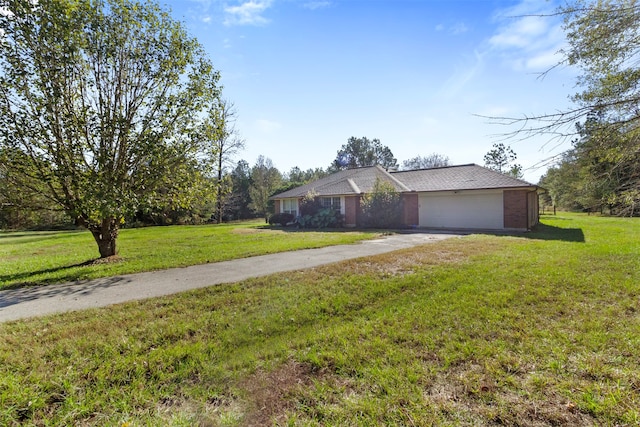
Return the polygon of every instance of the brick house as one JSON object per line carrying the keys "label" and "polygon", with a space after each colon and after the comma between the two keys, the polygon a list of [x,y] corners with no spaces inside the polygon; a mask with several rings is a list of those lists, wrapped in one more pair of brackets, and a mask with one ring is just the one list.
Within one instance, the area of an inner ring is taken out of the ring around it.
{"label": "brick house", "polygon": [[539,187],[475,164],[454,166],[407,171],[388,171],[379,166],[366,167],[343,170],[318,180],[273,196],[276,213],[287,212],[298,215],[299,201],[310,191],[316,193],[324,206],[339,210],[344,216],[346,226],[359,226],[361,217],[360,198],[372,190],[377,179],[390,183],[401,195],[403,206],[403,224],[408,227],[452,229],[527,230],[538,223],[538,197]]}

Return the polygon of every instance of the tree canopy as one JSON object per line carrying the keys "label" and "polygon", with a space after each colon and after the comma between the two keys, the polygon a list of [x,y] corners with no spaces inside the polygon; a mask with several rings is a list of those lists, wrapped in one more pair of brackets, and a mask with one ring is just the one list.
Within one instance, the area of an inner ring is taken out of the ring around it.
{"label": "tree canopy", "polygon": [[336,171],[350,168],[380,165],[386,169],[398,167],[397,161],[389,147],[382,145],[379,139],[370,140],[365,137],[360,138],[350,137],[347,143],[343,145],[338,151],[335,159],[330,167],[331,171]]}
{"label": "tree canopy", "polygon": [[131,0],[42,0],[36,1],[6,0],[0,20],[0,150],[7,178],[18,187],[36,194],[62,209],[76,222],[92,231],[102,257],[116,254],[116,237],[125,216],[137,211],[162,206],[186,206],[201,197],[203,143],[193,137],[201,116],[219,98],[218,75],[199,43],[188,35],[182,25],[154,3]]}
{"label": "tree canopy", "polygon": [[506,146],[502,143],[497,143],[492,146],[492,149],[487,152],[484,157],[485,166],[498,172],[509,175],[515,178],[522,178],[522,166],[514,162],[518,157],[511,147]]}
{"label": "tree canopy", "polygon": [[448,157],[437,153],[433,153],[427,156],[417,156],[407,160],[403,161],[402,166],[402,170],[410,170],[425,169],[441,167],[449,166],[450,162]]}
{"label": "tree canopy", "polygon": [[[570,108],[556,113],[521,118],[515,117],[493,118],[501,124],[518,124],[518,129],[510,135],[518,138],[541,134],[553,139],[562,138],[572,138],[573,146],[570,155],[563,155],[554,169],[577,168],[580,172],[571,176],[581,182],[575,186],[582,192],[582,197],[565,204],[578,205],[591,209],[606,205],[612,207],[620,214],[637,214],[640,203],[640,66],[640,4],[635,0],[599,0],[593,1],[578,0],[567,3],[556,12],[564,17],[564,26],[568,44],[561,53],[563,57],[558,66],[576,67],[580,73],[577,82],[578,91],[570,97],[575,104]],[[585,200],[585,193],[589,194],[589,200]]]}
{"label": "tree canopy", "polygon": [[282,176],[278,169],[273,164],[272,160],[261,155],[258,158],[255,165],[251,168],[251,184],[249,190],[251,201],[249,207],[253,209],[258,214],[267,217],[270,209],[269,197],[271,197],[282,182]]}

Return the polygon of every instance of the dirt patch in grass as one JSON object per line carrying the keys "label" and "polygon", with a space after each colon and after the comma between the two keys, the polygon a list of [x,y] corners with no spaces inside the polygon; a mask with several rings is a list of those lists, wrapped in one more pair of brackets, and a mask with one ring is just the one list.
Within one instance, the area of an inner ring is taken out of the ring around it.
{"label": "dirt patch in grass", "polygon": [[467,261],[472,256],[490,253],[500,248],[500,242],[495,240],[472,237],[465,239],[465,245],[461,245],[456,242],[444,241],[426,244],[421,246],[369,257],[365,259],[356,259],[343,262],[345,269],[339,271],[341,275],[347,270],[354,274],[371,274],[383,277],[401,277],[415,272],[419,269],[438,265],[460,263]]}
{"label": "dirt patch in grass", "polygon": [[125,261],[125,258],[122,257],[118,255],[115,255],[107,257],[103,258],[100,258],[88,261],[85,263],[81,265],[85,266],[92,266],[96,265],[113,264],[120,263]]}
{"label": "dirt patch in grass", "polygon": [[482,366],[472,363],[465,363],[446,370],[435,377],[424,391],[424,399],[427,404],[438,408],[444,415],[448,414],[453,418],[463,414],[475,424],[484,425],[496,423],[502,425],[514,425],[530,427],[547,426],[592,426],[597,424],[591,416],[580,411],[575,404],[552,390],[545,391],[541,397],[529,393],[517,392],[501,386]]}
{"label": "dirt patch in grass", "polygon": [[260,426],[277,424],[285,419],[287,411],[295,409],[295,399],[291,399],[294,391],[301,387],[308,386],[317,374],[309,365],[290,360],[286,363],[272,371],[259,370],[242,382],[241,387],[247,394],[247,409],[242,424],[246,426]]}
{"label": "dirt patch in grass", "polygon": [[436,265],[460,262],[466,258],[464,253],[457,251],[451,251],[434,248],[424,248],[423,250],[415,251],[409,251],[392,254],[391,256],[373,257],[365,261],[361,261],[352,265],[353,271],[355,274],[374,273],[383,277],[396,276],[402,276],[413,273],[416,269],[430,265]]}

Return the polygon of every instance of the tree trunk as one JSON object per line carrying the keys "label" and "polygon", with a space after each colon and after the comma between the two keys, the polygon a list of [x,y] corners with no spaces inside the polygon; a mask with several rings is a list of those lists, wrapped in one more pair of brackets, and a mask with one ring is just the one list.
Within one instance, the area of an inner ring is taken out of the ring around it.
{"label": "tree trunk", "polygon": [[217,223],[220,224],[222,223],[222,215],[223,211],[222,200],[222,175],[223,169],[222,164],[223,158],[222,149],[218,156],[218,161],[217,170],[218,174],[216,202],[217,204],[216,208],[217,212]]}
{"label": "tree trunk", "polygon": [[102,220],[101,226],[94,226],[89,228],[98,246],[101,258],[105,258],[111,256],[113,256],[117,254],[116,240],[118,235],[118,224],[116,220],[112,218],[107,218]]}

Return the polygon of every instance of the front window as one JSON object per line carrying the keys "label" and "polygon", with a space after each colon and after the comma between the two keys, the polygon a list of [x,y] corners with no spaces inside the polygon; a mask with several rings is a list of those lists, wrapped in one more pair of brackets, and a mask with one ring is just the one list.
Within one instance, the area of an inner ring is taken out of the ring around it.
{"label": "front window", "polygon": [[298,203],[297,199],[293,198],[294,199],[283,199],[282,210],[283,213],[289,213],[295,216],[294,217],[298,216],[297,215]]}
{"label": "front window", "polygon": [[321,200],[322,206],[323,208],[332,209],[339,212],[341,211],[341,198],[339,197],[322,197]]}

